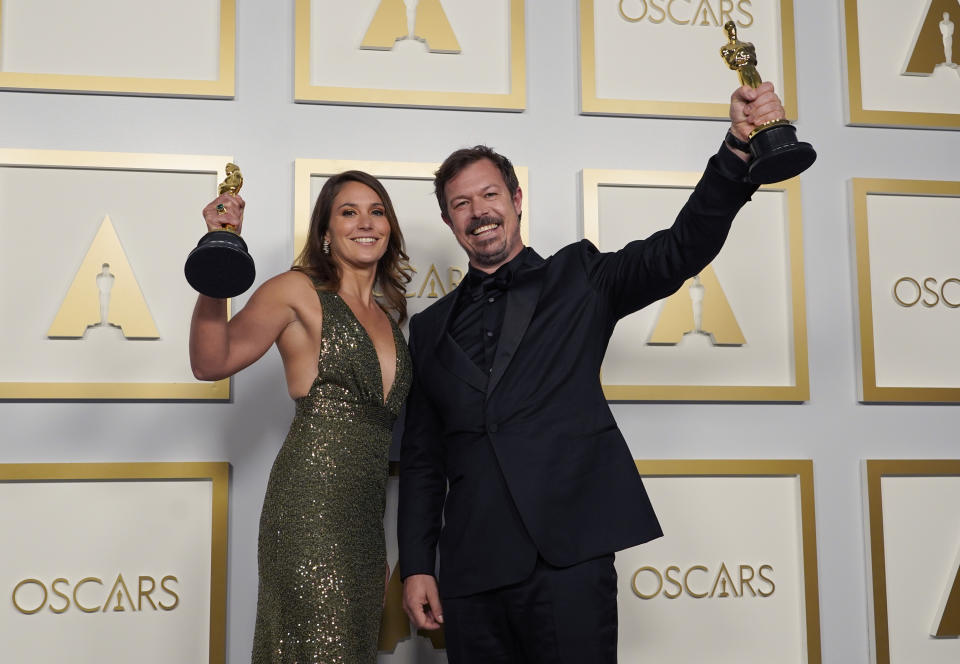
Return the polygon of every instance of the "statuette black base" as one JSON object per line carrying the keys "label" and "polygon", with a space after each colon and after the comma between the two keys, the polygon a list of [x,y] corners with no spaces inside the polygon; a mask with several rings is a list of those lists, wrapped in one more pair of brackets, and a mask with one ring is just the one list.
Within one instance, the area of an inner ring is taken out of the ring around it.
{"label": "statuette black base", "polygon": [[188,256],[184,268],[186,279],[193,288],[202,294],[216,298],[227,298],[234,297],[246,291],[252,284],[255,278],[255,264],[247,249],[247,245],[238,234],[224,230],[216,230],[205,234]]}
{"label": "statuette black base", "polygon": [[817,158],[816,151],[809,143],[797,141],[796,128],[791,124],[784,122],[759,129],[751,136],[749,144],[752,157],[748,171],[748,179],[755,184],[769,184],[784,181],[799,174],[811,166]]}

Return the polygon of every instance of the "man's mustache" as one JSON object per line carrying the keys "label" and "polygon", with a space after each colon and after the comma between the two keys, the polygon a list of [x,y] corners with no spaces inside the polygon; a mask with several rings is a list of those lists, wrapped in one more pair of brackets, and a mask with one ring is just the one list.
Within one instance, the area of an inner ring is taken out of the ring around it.
{"label": "man's mustache", "polygon": [[492,224],[502,225],[502,219],[489,215],[485,215],[471,220],[466,229],[467,234],[471,234],[481,227]]}

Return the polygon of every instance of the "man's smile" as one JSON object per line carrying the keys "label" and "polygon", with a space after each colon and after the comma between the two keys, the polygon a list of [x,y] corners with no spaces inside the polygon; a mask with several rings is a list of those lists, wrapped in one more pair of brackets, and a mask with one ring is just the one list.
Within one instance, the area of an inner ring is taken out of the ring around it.
{"label": "man's smile", "polygon": [[488,224],[478,228],[472,232],[472,235],[477,236],[490,231],[494,230],[499,227],[499,224]]}
{"label": "man's smile", "polygon": [[502,226],[503,221],[491,215],[485,215],[472,221],[466,230],[468,234],[475,237],[479,237],[492,232]]}

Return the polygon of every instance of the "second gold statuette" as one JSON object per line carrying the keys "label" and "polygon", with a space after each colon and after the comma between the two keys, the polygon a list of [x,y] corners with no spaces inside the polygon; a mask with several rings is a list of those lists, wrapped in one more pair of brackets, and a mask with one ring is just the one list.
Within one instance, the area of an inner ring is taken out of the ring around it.
{"label": "second gold statuette", "polygon": [[[754,129],[749,138],[749,149],[752,157],[748,173],[749,181],[758,184],[768,184],[782,181],[798,175],[813,164],[817,156],[813,147],[808,143],[797,141],[796,129],[787,119],[780,119]],[[720,52],[730,69],[737,71],[741,84],[756,88],[763,82],[756,68],[757,61],[755,48],[752,43],[738,40],[735,23],[729,20],[724,27],[729,41],[721,47]]]}
{"label": "second gold statuette", "polygon": [[[184,268],[185,275],[189,284],[200,293],[215,298],[230,298],[245,292],[252,284],[255,278],[255,264],[242,237],[230,225],[223,225],[221,229],[210,231],[200,239],[199,243],[188,255]],[[236,164],[228,163],[225,168],[226,178],[218,186],[218,193],[236,195],[242,186],[243,176]],[[221,206],[216,207],[218,214],[222,214]]]}

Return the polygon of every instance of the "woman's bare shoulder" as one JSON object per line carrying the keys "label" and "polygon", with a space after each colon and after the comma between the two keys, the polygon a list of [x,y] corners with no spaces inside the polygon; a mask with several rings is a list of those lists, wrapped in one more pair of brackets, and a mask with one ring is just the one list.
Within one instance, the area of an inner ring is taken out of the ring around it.
{"label": "woman's bare shoulder", "polygon": [[262,297],[292,303],[307,298],[316,298],[316,289],[309,276],[302,272],[294,270],[290,270],[272,277],[261,285],[254,294],[254,297]]}

